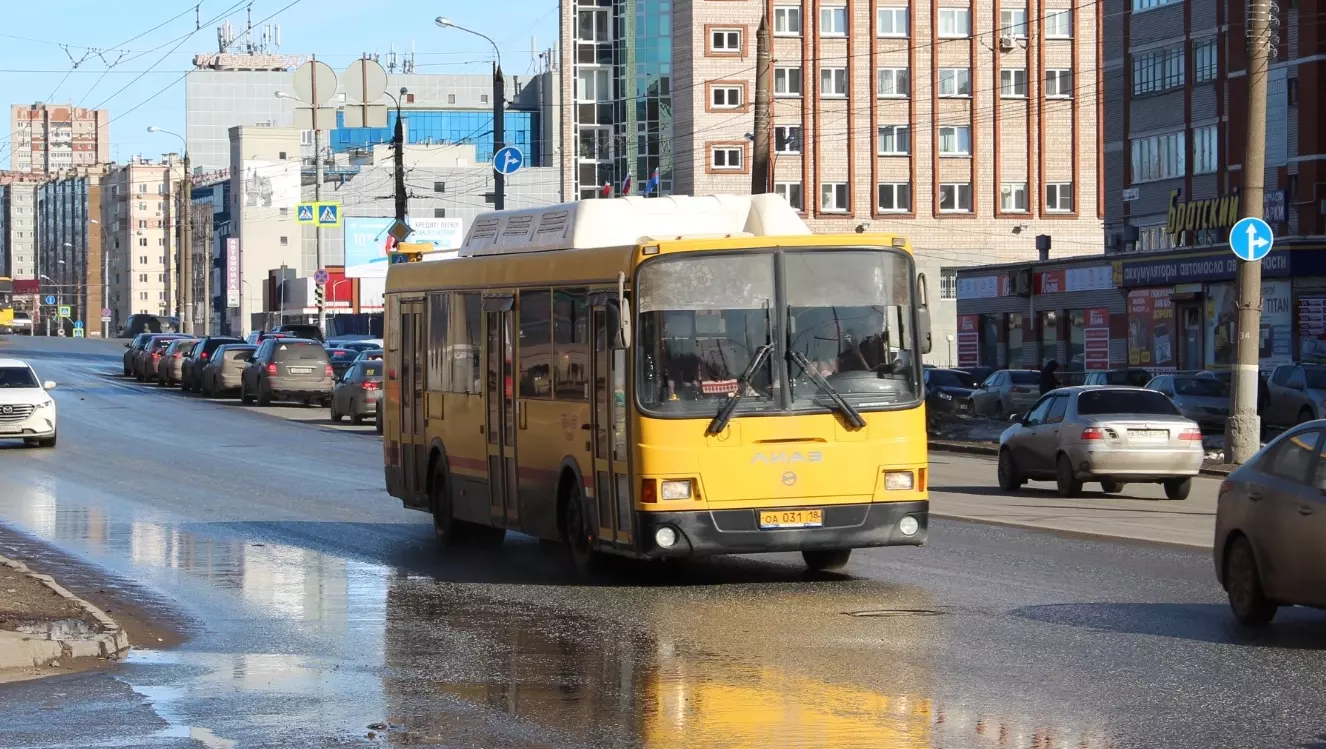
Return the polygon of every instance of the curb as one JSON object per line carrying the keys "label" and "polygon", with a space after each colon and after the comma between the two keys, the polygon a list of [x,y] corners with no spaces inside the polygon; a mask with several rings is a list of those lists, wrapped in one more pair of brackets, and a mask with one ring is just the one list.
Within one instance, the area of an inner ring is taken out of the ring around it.
{"label": "curb", "polygon": [[105,631],[89,638],[47,639],[23,633],[0,632],[0,669],[44,667],[61,658],[97,657],[115,659],[122,657],[130,648],[129,638],[119,624],[93,604],[76,596],[58,584],[48,575],[34,573],[23,563],[0,555],[0,563],[41,582],[57,594],[81,607],[99,623]]}
{"label": "curb", "polygon": [[[965,443],[954,443],[939,441],[928,441],[928,449],[932,451],[993,456],[998,455],[998,448],[992,445],[988,445]],[[1235,468],[1203,466],[1200,470],[1201,475],[1226,478]]]}

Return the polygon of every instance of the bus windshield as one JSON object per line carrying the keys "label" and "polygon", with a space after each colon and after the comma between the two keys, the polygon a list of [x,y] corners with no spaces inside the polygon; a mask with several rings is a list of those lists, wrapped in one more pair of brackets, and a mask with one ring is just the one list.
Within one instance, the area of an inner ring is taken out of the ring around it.
{"label": "bus windshield", "polygon": [[[639,277],[639,397],[642,408],[664,415],[708,416],[742,388],[739,412],[834,409],[837,397],[860,409],[884,408],[916,402],[920,388],[920,362],[915,353],[909,260],[905,254],[890,250],[796,250],[780,253],[664,257],[642,266]],[[778,344],[779,354],[768,356],[742,386],[738,380],[763,346]]]}

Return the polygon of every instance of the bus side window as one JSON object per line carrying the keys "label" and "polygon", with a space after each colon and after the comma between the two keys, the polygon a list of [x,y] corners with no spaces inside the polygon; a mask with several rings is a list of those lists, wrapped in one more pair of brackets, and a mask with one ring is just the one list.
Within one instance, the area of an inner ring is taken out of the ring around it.
{"label": "bus side window", "polygon": [[519,301],[519,398],[549,398],[552,394],[552,375],[551,370],[552,348],[552,322],[551,293],[545,290],[521,291]]}
{"label": "bus side window", "polygon": [[446,292],[429,294],[428,303],[427,332],[427,390],[435,392],[451,390],[451,368],[443,365],[447,362],[447,351],[448,331],[450,320],[449,310],[450,294]]}
{"label": "bus side window", "polygon": [[587,294],[583,289],[570,290],[559,290],[555,292],[553,313],[554,331],[554,397],[559,400],[587,401],[590,350],[589,341],[589,310]]}
{"label": "bus side window", "polygon": [[455,294],[451,305],[452,333],[448,338],[447,357],[451,363],[452,372],[450,385],[453,392],[475,394],[482,393],[481,352],[482,302],[480,293],[464,292]]}

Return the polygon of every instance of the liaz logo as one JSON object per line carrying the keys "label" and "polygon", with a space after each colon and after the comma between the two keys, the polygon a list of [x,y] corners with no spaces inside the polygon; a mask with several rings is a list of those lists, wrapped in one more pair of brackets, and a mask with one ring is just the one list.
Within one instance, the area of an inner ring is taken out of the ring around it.
{"label": "liaz logo", "polygon": [[749,463],[772,465],[802,463],[819,463],[823,461],[822,451],[811,451],[804,453],[798,452],[756,453]]}

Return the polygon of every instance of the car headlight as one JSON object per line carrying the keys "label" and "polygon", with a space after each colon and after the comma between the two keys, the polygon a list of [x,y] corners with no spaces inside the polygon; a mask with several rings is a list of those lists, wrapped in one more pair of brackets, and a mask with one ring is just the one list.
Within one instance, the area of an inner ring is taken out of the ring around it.
{"label": "car headlight", "polygon": [[943,400],[953,400],[953,395],[943,392],[939,392],[938,397]]}
{"label": "car headlight", "polygon": [[688,479],[686,480],[665,480],[661,482],[661,495],[664,500],[679,500],[690,499],[692,495],[692,481]]}
{"label": "car headlight", "polygon": [[44,409],[51,408],[54,406],[54,402],[53,398],[35,405],[35,409],[39,410]]}

